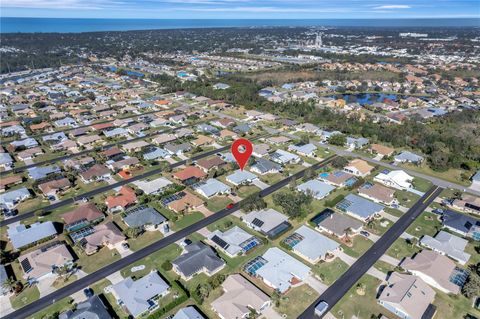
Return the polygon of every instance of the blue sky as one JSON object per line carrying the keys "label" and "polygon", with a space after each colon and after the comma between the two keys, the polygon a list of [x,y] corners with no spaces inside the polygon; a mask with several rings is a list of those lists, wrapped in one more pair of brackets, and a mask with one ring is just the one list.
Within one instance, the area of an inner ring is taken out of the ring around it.
{"label": "blue sky", "polygon": [[143,18],[166,19],[256,19],[289,19],[382,18],[386,19],[397,18],[449,18],[480,17],[480,0],[412,0],[408,1],[380,0],[251,0],[3,0],[0,5],[1,9],[1,16],[18,17],[99,18]]}

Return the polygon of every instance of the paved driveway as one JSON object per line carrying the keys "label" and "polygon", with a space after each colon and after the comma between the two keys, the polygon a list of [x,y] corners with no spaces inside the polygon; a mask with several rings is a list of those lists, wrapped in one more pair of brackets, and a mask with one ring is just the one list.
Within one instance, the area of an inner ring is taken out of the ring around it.
{"label": "paved driveway", "polygon": [[57,277],[58,276],[51,274],[53,275],[49,275],[44,278],[41,279],[37,284],[37,289],[38,287],[40,293],[40,297],[46,296],[57,289],[52,286],[52,285],[55,280]]}
{"label": "paved driveway", "polygon": [[318,279],[313,276],[314,275],[309,274],[307,278],[304,280],[306,284],[307,284],[316,291],[320,294],[321,294],[329,287],[323,283]]}
{"label": "paved driveway", "polygon": [[10,294],[9,294],[5,296],[4,295],[0,295],[0,317],[4,317],[6,315],[10,313],[14,310],[11,305],[10,298]]}
{"label": "paved driveway", "polygon": [[119,244],[115,245],[115,248],[122,257],[125,257],[133,253],[133,251],[129,248],[125,248],[122,246],[123,242],[121,243],[117,243]]}
{"label": "paved driveway", "polygon": [[275,310],[273,306],[271,306],[269,307],[263,311],[262,316],[259,318],[264,319],[283,319],[283,317]]}
{"label": "paved driveway", "polygon": [[385,218],[393,222],[394,222],[398,221],[399,217],[397,217],[383,211],[382,212],[380,215]]}
{"label": "paved driveway", "polygon": [[253,181],[252,184],[258,187],[262,190],[267,188],[268,186],[269,188],[269,185],[263,182],[259,179],[257,179]]}

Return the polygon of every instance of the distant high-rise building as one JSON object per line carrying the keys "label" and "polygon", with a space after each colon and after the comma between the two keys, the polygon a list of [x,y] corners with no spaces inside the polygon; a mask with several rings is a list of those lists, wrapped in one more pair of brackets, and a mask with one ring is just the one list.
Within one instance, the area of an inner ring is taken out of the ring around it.
{"label": "distant high-rise building", "polygon": [[323,43],[322,42],[322,33],[317,33],[314,46],[317,48],[318,48],[322,47]]}

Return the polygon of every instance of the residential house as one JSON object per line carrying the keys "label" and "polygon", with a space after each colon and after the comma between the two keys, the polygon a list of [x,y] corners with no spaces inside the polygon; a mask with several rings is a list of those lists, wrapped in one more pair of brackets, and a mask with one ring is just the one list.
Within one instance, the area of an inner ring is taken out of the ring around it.
{"label": "residential house", "polygon": [[54,197],[59,193],[63,192],[68,189],[69,189],[71,185],[70,181],[66,178],[62,178],[58,179],[52,180],[39,184],[38,187],[39,189],[45,197]]}
{"label": "residential house", "polygon": [[225,262],[221,259],[211,247],[201,242],[195,242],[197,243],[192,243],[186,246],[184,253],[174,260],[172,262],[173,270],[185,280],[190,280],[195,275],[201,273],[211,276],[221,270],[225,266]]}
{"label": "residential house", "polygon": [[39,146],[38,142],[33,138],[25,138],[27,139],[20,140],[16,140],[12,142],[9,144],[13,149],[13,151],[17,150],[18,148],[27,149]]}
{"label": "residential house", "polygon": [[353,235],[358,234],[362,229],[363,223],[355,218],[350,217],[347,215],[339,213],[327,208],[312,218],[311,222],[316,225],[316,229],[320,231],[324,231],[332,235],[342,238]]}
{"label": "residential house", "polygon": [[18,189],[13,190],[0,194],[0,210],[11,210],[15,208],[19,203],[31,197],[31,193],[29,192],[27,188],[23,187]]}
{"label": "residential house", "polygon": [[382,158],[391,156],[395,151],[395,149],[379,144],[371,144],[369,151],[373,153],[378,155],[380,158],[381,159]]}
{"label": "residential house", "polygon": [[423,236],[420,241],[420,244],[433,250],[443,255],[445,255],[455,260],[462,265],[467,263],[471,256],[471,255],[465,252],[465,248],[469,241],[444,231],[440,231],[433,237],[426,235]]}
{"label": "residential house", "polygon": [[352,174],[348,173],[344,171],[335,171],[331,173],[325,172],[319,174],[318,179],[319,179],[329,184],[339,187],[351,186],[355,184],[357,182],[357,178]]}
{"label": "residential house", "polygon": [[223,232],[216,230],[211,233],[208,237],[209,241],[213,244],[213,246],[221,250],[225,253],[230,257],[233,258],[246,253],[257,246],[261,244],[261,240],[254,236],[250,234],[238,226],[235,226],[230,229]]}
{"label": "residential house", "polygon": [[199,147],[212,144],[214,141],[215,140],[211,137],[203,135],[198,135],[196,139],[190,141],[190,143],[194,146]]}
{"label": "residential house", "polygon": [[435,291],[426,284],[423,280],[416,276],[406,274],[402,274],[394,272],[390,276],[387,284],[382,291],[378,299],[379,304],[400,318],[405,319],[422,319],[424,314],[434,300],[435,296]]}
{"label": "residential house", "polygon": [[203,196],[207,198],[210,198],[214,196],[228,194],[231,192],[231,188],[223,183],[215,179],[212,178],[207,180],[199,182],[191,186],[198,193]]}
{"label": "residential house", "polygon": [[400,266],[412,274],[420,278],[428,284],[446,293],[458,294],[465,282],[467,275],[466,271],[459,268],[456,265],[452,260],[445,256],[433,251],[425,249],[411,257],[406,258],[401,262]]}
{"label": "residential house", "polygon": [[41,241],[45,241],[54,237],[57,236],[57,231],[54,225],[51,221],[47,221],[42,223],[39,222],[32,224],[28,227],[23,224],[12,224],[8,225],[7,235],[15,251],[23,248],[27,248]]}
{"label": "residential house", "polygon": [[336,205],[337,209],[341,210],[350,215],[365,222],[381,214],[384,208],[382,205],[372,202],[362,197],[352,194],[348,194],[345,198]]}
{"label": "residential house", "polygon": [[282,241],[288,246],[291,247],[292,251],[304,259],[313,264],[323,260],[327,259],[327,255],[334,253],[340,246],[337,242],[304,225],[303,225],[292,234]]}
{"label": "residential house", "polygon": [[252,165],[250,169],[253,172],[262,175],[274,173],[279,173],[282,169],[280,165],[269,160],[261,158],[255,160],[255,164]]}
{"label": "residential house", "polygon": [[103,165],[101,164],[95,164],[89,168],[79,173],[79,175],[82,181],[86,184],[88,184],[97,181],[102,181],[107,180],[111,178],[111,173],[109,169]]}
{"label": "residential house", "polygon": [[368,176],[374,168],[374,167],[370,165],[365,161],[361,159],[353,159],[344,167],[344,171],[351,174],[356,175],[354,176],[364,177]]}
{"label": "residential house", "polygon": [[394,195],[395,191],[391,189],[376,183],[367,182],[357,189],[360,196],[364,197],[373,201],[377,203],[381,203],[387,205],[397,204],[397,201]]}
{"label": "residential house", "polygon": [[24,273],[23,278],[30,280],[39,280],[50,275],[54,274],[56,269],[65,266],[69,266],[73,264],[74,259],[66,245],[56,241],[55,243],[46,245],[40,248],[21,255],[19,257],[20,265]]}
{"label": "residential house", "polygon": [[20,184],[23,182],[23,178],[22,175],[18,174],[20,175],[14,175],[0,178],[0,193],[4,192],[6,189],[11,187],[14,185]]}
{"label": "residential house", "polygon": [[45,153],[43,151],[40,147],[32,147],[34,148],[26,149],[17,153],[16,154],[17,158],[25,162],[26,161],[31,160],[36,157]]}
{"label": "residential house", "polygon": [[310,143],[306,144],[300,144],[290,145],[288,148],[289,151],[291,151],[295,152],[300,155],[310,157],[316,157],[316,152],[317,148],[314,144]]}
{"label": "residential house", "polygon": [[153,207],[145,206],[136,206],[138,207],[131,208],[125,211],[125,214],[123,218],[124,223],[129,227],[134,228],[139,228],[143,229],[147,231],[153,231],[158,230],[163,233],[167,233],[169,229],[167,219],[155,209]]}
{"label": "residential house", "polygon": [[254,174],[250,172],[243,170],[237,170],[232,174],[231,174],[226,177],[226,181],[236,186],[245,185],[251,184],[254,181],[258,179],[258,177]]}
{"label": "residential house", "polygon": [[118,304],[126,309],[126,310],[133,318],[137,318],[154,310],[159,308],[158,299],[164,297],[169,293],[170,289],[169,285],[154,271],[135,281],[130,277],[127,278],[113,285],[111,290]]}
{"label": "residential house", "polygon": [[310,268],[298,260],[276,247],[274,247],[269,249],[261,256],[255,258],[244,266],[244,270],[251,275],[262,279],[265,284],[281,293],[287,292],[290,287],[303,281],[307,278],[310,272]]}
{"label": "residential house", "polygon": [[348,149],[352,150],[356,149],[360,149],[364,147],[369,144],[369,139],[365,138],[359,138],[347,137],[346,140],[346,145]]}
{"label": "residential house", "polygon": [[182,308],[170,319],[206,319],[203,315],[198,312],[194,306],[187,306],[189,307]]}
{"label": "residential house", "polygon": [[93,233],[92,233],[82,238],[80,242],[84,250],[87,255],[91,255],[95,253],[102,247],[106,247],[111,250],[116,248],[116,246],[121,244],[125,242],[126,238],[123,234],[121,230],[112,222],[105,222],[107,223],[97,225],[93,227]]}
{"label": "residential house", "polygon": [[409,175],[403,170],[397,170],[393,171],[385,170],[374,177],[374,181],[378,182],[386,186],[395,188],[401,190],[406,190],[412,188],[413,177]]}
{"label": "residential house", "polygon": [[457,212],[450,210],[443,210],[442,217],[442,223],[444,227],[451,231],[459,234],[463,236],[472,238],[478,241],[480,240],[480,220]]}
{"label": "residential house", "polygon": [[58,318],[61,319],[110,319],[111,316],[102,300],[98,295],[93,295],[95,296],[90,297],[85,301],[79,302],[73,310],[69,310],[60,314]]}
{"label": "residential house", "polygon": [[174,173],[173,172],[173,177],[180,180],[183,184],[188,185],[190,185],[197,182],[201,179],[206,176],[206,173],[201,169],[197,167],[193,166],[188,166]]}
{"label": "residential house", "polygon": [[258,314],[260,314],[271,305],[270,297],[262,291],[240,274],[232,274],[226,278],[222,285],[223,294],[211,303],[211,307],[219,317],[223,319],[238,318],[247,318],[253,310]]}
{"label": "residential house", "polygon": [[138,152],[143,148],[149,146],[150,144],[142,140],[138,141],[136,141],[128,143],[123,145],[122,148],[125,152]]}
{"label": "residential house", "polygon": [[291,141],[291,139],[285,136],[275,136],[267,138],[267,142],[271,144],[279,145],[287,143]]}
{"label": "residential house", "polygon": [[172,155],[178,155],[176,156],[184,155],[182,154],[191,150],[191,147],[189,143],[175,144],[171,143],[167,143],[164,147],[164,149]]}
{"label": "residential house", "polygon": [[207,172],[212,169],[217,169],[225,165],[227,163],[218,156],[214,156],[209,158],[204,158],[197,161],[196,164],[199,167],[205,172]]}
{"label": "residential house", "polygon": [[172,182],[167,179],[163,177],[160,177],[153,180],[140,180],[133,182],[133,184],[144,192],[144,194],[151,195],[158,194],[164,191],[168,186],[173,184]]}
{"label": "residential house", "polygon": [[270,155],[271,160],[282,165],[299,163],[302,161],[300,157],[294,154],[288,152],[281,149],[278,149]]}
{"label": "residential house", "polygon": [[166,133],[165,133],[157,135],[154,139],[153,137],[152,142],[158,145],[159,145],[176,140],[177,139],[175,135]]}
{"label": "residential house", "polygon": [[11,168],[13,165],[14,160],[13,159],[10,155],[9,153],[0,153],[0,168],[7,170],[11,169]]}
{"label": "residential house", "polygon": [[418,164],[420,163],[425,159],[421,156],[416,154],[409,151],[404,151],[399,154],[394,156],[394,160],[397,162],[404,163],[413,163]]}
{"label": "residential house", "polygon": [[331,185],[321,181],[314,179],[315,180],[310,180],[304,183],[297,186],[297,190],[302,192],[311,194],[313,197],[320,200],[329,195],[335,188],[335,187]]}
{"label": "residential house", "polygon": [[137,202],[137,197],[135,191],[131,188],[127,186],[122,186],[116,195],[110,195],[106,198],[105,202],[107,206],[109,212],[114,212],[123,211],[127,208],[133,205]]}
{"label": "residential house", "polygon": [[62,218],[65,224],[65,229],[69,232],[78,230],[89,225],[96,224],[103,220],[105,216],[95,205],[94,203],[88,203],[79,206],[73,210],[59,216]]}
{"label": "residential house", "polygon": [[480,197],[472,196],[474,195],[464,194],[461,199],[454,199],[451,205],[453,208],[469,213],[480,215]]}
{"label": "residential house", "polygon": [[267,155],[268,155],[269,151],[270,151],[270,147],[268,144],[262,143],[260,144],[253,144],[253,148],[252,155],[256,156],[254,157],[259,157],[261,158]]}
{"label": "residential house", "polygon": [[171,157],[170,153],[169,153],[163,149],[162,149],[158,147],[152,147],[154,148],[150,148],[143,154],[143,158],[146,160],[153,160],[170,158]]}
{"label": "residential house", "polygon": [[292,226],[288,221],[288,217],[284,215],[273,209],[265,209],[258,211],[253,211],[241,217],[241,220],[250,228],[261,233],[270,238],[275,238],[279,236],[288,230]]}
{"label": "residential house", "polygon": [[192,210],[196,210],[205,203],[203,200],[186,190],[184,190],[173,195],[162,201],[164,205],[167,205],[167,207],[177,213],[184,211]]}
{"label": "residential house", "polygon": [[40,167],[42,166],[37,166],[30,168],[27,169],[28,173],[28,176],[35,181],[37,181],[46,178],[47,176],[61,172],[61,170],[59,166],[55,165],[50,165],[52,166],[48,166]]}

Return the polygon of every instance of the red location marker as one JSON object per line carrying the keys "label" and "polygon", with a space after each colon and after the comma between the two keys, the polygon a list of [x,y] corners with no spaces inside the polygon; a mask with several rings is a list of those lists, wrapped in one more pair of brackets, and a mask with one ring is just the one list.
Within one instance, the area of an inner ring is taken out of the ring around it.
{"label": "red location marker", "polygon": [[253,146],[251,142],[246,139],[242,138],[241,138],[234,141],[231,148],[231,151],[239,166],[242,172],[248,160],[251,155],[253,150]]}

